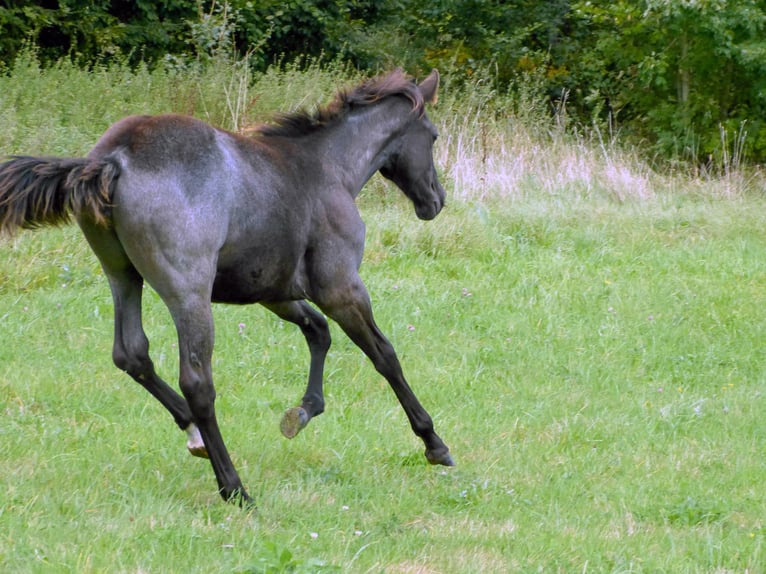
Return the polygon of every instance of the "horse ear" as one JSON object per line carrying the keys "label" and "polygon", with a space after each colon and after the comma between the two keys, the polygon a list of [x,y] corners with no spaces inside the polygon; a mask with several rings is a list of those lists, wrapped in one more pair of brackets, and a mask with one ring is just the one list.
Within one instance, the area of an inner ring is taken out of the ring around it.
{"label": "horse ear", "polygon": [[434,68],[430,74],[418,86],[425,102],[428,103],[435,104],[438,99],[439,75],[438,70]]}

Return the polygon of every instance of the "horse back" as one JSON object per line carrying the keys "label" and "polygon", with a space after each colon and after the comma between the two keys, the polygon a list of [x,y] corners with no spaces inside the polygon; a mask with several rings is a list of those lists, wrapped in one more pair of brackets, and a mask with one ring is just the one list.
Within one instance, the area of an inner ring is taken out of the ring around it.
{"label": "horse back", "polygon": [[148,280],[159,273],[159,261],[193,261],[215,267],[214,300],[243,303],[276,298],[279,293],[299,294],[305,292],[304,257],[311,240],[312,198],[295,180],[296,167],[288,159],[289,153],[259,141],[214,128],[203,122],[183,116],[130,116],[113,125],[98,142],[90,154],[93,158],[112,157],[121,165],[121,176],[114,193],[113,226],[120,243],[134,265]]}

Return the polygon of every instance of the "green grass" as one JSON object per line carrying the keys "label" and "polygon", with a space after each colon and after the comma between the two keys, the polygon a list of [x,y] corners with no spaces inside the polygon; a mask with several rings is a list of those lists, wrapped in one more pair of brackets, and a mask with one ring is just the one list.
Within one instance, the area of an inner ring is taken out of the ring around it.
{"label": "green grass", "polygon": [[[404,201],[383,202],[369,193],[361,202],[369,226],[367,260],[363,268],[380,323],[397,347],[409,378],[458,460],[456,469],[429,468],[391,392],[358,351],[336,330],[328,366],[328,411],[293,441],[282,440],[277,425],[281,412],[301,396],[308,356],[300,333],[256,307],[216,307],[217,343],[214,364],[223,429],[242,477],[258,502],[258,513],[248,514],[219,501],[209,465],[184,453],[184,438],[160,406],[110,364],[111,310],[107,286],[75,228],[26,234],[5,246],[2,264],[0,382],[5,409],[1,430],[4,453],[0,561],[6,571],[223,572],[507,572],[756,572],[764,569],[764,369],[766,206],[761,199],[619,203],[578,200],[566,206],[531,201],[511,206],[456,204],[430,225],[417,223]],[[159,368],[171,379],[176,371],[172,328],[161,303],[148,296],[147,327]]]}
{"label": "green grass", "polygon": [[[455,468],[430,467],[386,383],[335,326],[327,368],[327,411],[291,442],[282,438],[277,425],[284,410],[303,394],[309,354],[300,332],[258,307],[217,307],[214,368],[221,425],[236,466],[259,508],[250,514],[219,500],[210,464],[187,455],[184,436],[157,402],[111,364],[112,306],[105,279],[76,227],[26,233],[0,243],[0,572],[455,573],[492,572],[766,572],[765,424],[766,199],[728,181],[689,181],[653,174],[629,156],[557,135],[539,158],[541,141],[498,120],[490,144],[453,122],[467,104],[447,99],[436,117],[443,134],[438,152],[451,203],[435,222],[420,223],[401,194],[376,179],[359,201],[369,231],[363,274],[372,295],[378,323],[396,346],[409,380],[458,462]],[[139,81],[150,87],[109,107],[109,114],[177,108],[166,94],[205,93],[205,86],[164,90],[172,76],[158,72],[139,77],[119,71],[85,74],[15,70],[16,76],[43,74],[33,93],[58,95],[47,108],[40,100],[9,105],[8,78],[0,78],[1,152],[82,154],[101,130],[85,105],[67,123],[63,118],[74,83],[86,94]],[[146,290],[145,321],[156,365],[169,382],[177,378],[175,335],[167,312],[154,293]],[[311,85],[326,98],[332,75],[288,70],[252,80],[261,105],[279,98],[265,88],[270,80],[295,98]],[[526,166],[510,175],[496,170],[503,155]],[[641,182],[641,193],[626,196],[624,183]],[[47,120],[31,124],[35,104]],[[578,157],[578,169],[561,169]],[[488,160],[476,159],[491,144]]]}

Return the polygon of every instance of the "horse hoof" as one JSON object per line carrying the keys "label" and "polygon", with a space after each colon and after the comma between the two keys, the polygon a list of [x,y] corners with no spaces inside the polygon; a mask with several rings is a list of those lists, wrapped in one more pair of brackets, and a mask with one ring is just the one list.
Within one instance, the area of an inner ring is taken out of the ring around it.
{"label": "horse hoof", "polygon": [[221,491],[220,493],[222,497],[226,502],[231,503],[247,511],[256,511],[257,507],[254,500],[250,497],[244,489],[240,488],[228,493]]}
{"label": "horse hoof", "polygon": [[184,430],[187,434],[187,450],[194,456],[207,459],[209,456],[200,433],[196,425],[192,423]]}
{"label": "horse hoof", "polygon": [[280,423],[280,428],[282,435],[289,439],[293,438],[309,423],[309,417],[307,412],[301,407],[293,407],[286,411]]}
{"label": "horse hoof", "polygon": [[207,459],[209,459],[209,455],[204,445],[201,447],[197,447],[191,448],[187,443],[187,448],[190,454],[196,457]]}
{"label": "horse hoof", "polygon": [[447,450],[440,452],[429,451],[427,450],[425,454],[430,464],[435,465],[452,466],[456,466],[454,460]]}

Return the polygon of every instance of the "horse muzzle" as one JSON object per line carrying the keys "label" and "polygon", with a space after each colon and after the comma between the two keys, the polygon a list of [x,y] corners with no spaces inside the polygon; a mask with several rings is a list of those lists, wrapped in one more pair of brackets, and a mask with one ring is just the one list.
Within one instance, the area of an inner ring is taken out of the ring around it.
{"label": "horse muzzle", "polygon": [[415,204],[415,211],[418,218],[422,220],[433,220],[441,211],[445,204],[446,193],[441,185],[438,181],[434,181],[431,185],[431,191],[429,198]]}
{"label": "horse muzzle", "polygon": [[437,203],[438,202],[434,202],[430,205],[424,205],[416,207],[415,211],[418,218],[426,221],[434,219],[440,212],[443,206]]}

